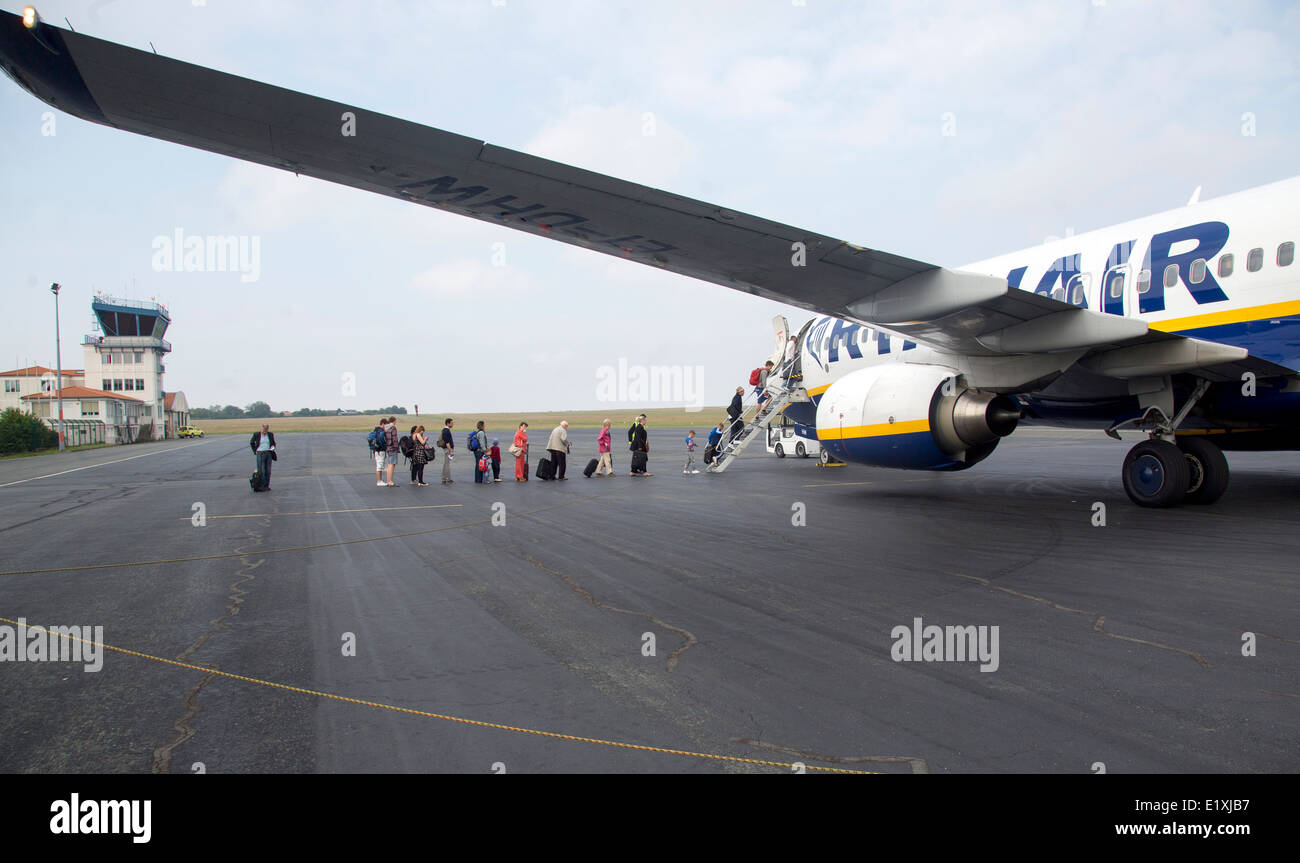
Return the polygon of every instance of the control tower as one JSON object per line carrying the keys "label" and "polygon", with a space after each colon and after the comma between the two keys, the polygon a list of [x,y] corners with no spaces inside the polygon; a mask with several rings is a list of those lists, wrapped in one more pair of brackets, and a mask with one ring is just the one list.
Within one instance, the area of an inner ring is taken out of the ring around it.
{"label": "control tower", "polygon": [[172,347],[163,337],[170,323],[170,317],[165,307],[156,302],[119,299],[98,294],[92,301],[94,326],[98,333],[85,335],[83,342],[86,386],[126,396],[139,404],[124,400],[123,416],[105,417],[106,423],[118,427],[121,440],[163,439],[165,432],[165,414],[163,384],[164,358]]}

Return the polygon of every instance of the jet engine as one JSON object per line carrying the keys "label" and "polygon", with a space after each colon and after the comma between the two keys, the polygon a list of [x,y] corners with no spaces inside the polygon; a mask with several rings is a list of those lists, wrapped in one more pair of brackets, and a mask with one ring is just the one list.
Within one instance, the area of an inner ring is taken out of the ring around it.
{"label": "jet engine", "polygon": [[837,459],[883,467],[925,470],[960,470],[974,465],[992,453],[1000,439],[1014,432],[1021,416],[1020,408],[1007,396],[970,389],[956,370],[941,366],[897,363],[856,370],[835,381],[822,395],[817,408],[817,432],[823,448]]}

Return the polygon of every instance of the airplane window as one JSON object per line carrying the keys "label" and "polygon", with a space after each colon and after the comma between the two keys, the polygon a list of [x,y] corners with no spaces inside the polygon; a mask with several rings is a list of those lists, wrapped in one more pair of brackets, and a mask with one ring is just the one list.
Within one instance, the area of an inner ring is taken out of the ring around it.
{"label": "airplane window", "polygon": [[1051,290],[1051,298],[1061,301],[1065,301],[1065,287],[1058,285]]}
{"label": "airplane window", "polygon": [[1219,260],[1218,269],[1218,274],[1222,279],[1232,275],[1234,266],[1234,256],[1229,253],[1221,256]]}
{"label": "airplane window", "polygon": [[1109,294],[1111,298],[1119,298],[1122,296],[1125,278],[1125,274],[1121,271],[1113,274],[1110,279],[1109,290]]}
{"label": "airplane window", "polygon": [[1164,288],[1172,288],[1177,285],[1179,277],[1179,268],[1177,264],[1170,264],[1165,267],[1163,278]]}
{"label": "airplane window", "polygon": [[1256,272],[1262,269],[1263,256],[1263,252],[1262,248],[1256,248],[1250,250],[1248,254],[1247,267],[1247,272]]}
{"label": "airplane window", "polygon": [[1193,284],[1200,284],[1205,278],[1207,270],[1206,260],[1202,259],[1195,259],[1190,266],[1189,281]]}
{"label": "airplane window", "polygon": [[1150,289],[1150,284],[1151,274],[1149,270],[1144,269],[1139,272],[1137,279],[1136,290],[1138,294],[1146,294]]}
{"label": "airplane window", "polygon": [[1277,253],[1277,265],[1283,267],[1291,265],[1294,259],[1294,242],[1288,241],[1279,245]]}
{"label": "airplane window", "polygon": [[1090,285],[1090,277],[1086,274],[1079,273],[1071,278],[1068,286],[1067,291],[1070,303],[1081,306],[1084,305],[1086,293]]}

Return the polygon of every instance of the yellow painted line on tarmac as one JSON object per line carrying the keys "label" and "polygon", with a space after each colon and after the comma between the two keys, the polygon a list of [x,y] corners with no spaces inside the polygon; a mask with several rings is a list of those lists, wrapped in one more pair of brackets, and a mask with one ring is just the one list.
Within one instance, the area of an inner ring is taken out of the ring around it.
{"label": "yellow painted line on tarmac", "polygon": [[[350,697],[228,672],[214,668],[166,658],[82,638],[66,632],[45,630],[49,634],[102,649],[158,663],[280,690],[389,711],[468,725],[542,737],[623,749],[734,763],[739,763],[780,768],[784,771],[790,771],[796,763],[699,752],[581,736],[454,716]],[[875,771],[828,767],[798,762],[807,770],[843,774],[869,774]],[[0,623],[18,627],[19,621],[0,617]]]}

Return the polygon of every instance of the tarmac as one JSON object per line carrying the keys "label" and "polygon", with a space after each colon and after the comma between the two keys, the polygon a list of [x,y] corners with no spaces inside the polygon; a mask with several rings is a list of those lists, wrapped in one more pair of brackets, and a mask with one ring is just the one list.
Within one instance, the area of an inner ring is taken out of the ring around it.
{"label": "tarmac", "polygon": [[[269,494],[250,493],[251,452],[244,434],[0,461],[0,624],[101,626],[107,650],[96,673],[75,662],[0,661],[0,772],[378,772],[557,773],[868,771],[891,773],[1005,772],[1108,773],[1294,772],[1300,768],[1300,530],[1300,460],[1290,453],[1228,453],[1233,483],[1218,505],[1145,511],[1127,501],[1118,472],[1127,446],[1096,434],[1020,429],[985,462],[962,473],[899,472],[765,455],[756,443],[723,474],[682,475],[681,430],[650,429],[652,478],[629,478],[627,445],[615,446],[617,478],[583,479],[580,468],[594,452],[594,432],[576,432],[567,481],[515,483],[508,455],[501,484],[475,485],[468,456],[454,461],[452,486],[439,484],[440,463],[426,468],[427,486],[377,487],[363,433],[281,435]],[[995,659],[899,653],[929,626],[998,628]]]}

